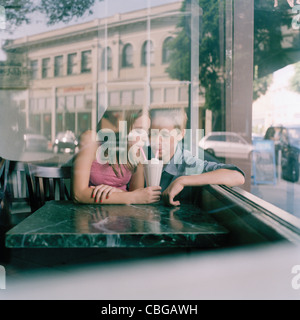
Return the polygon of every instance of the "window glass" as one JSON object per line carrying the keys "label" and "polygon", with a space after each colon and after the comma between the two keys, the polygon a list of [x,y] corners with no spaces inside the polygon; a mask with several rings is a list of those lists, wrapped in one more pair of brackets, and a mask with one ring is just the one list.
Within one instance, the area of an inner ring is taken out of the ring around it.
{"label": "window glass", "polygon": [[70,53],[72,54],[68,54],[67,69],[67,74],[70,75],[71,75],[76,73],[76,69],[75,69],[77,64],[76,61],[77,57],[77,53]]}
{"label": "window glass", "polygon": [[142,49],[142,53],[141,64],[144,66],[151,64],[152,66],[154,63],[154,53],[153,42],[150,40],[148,40],[143,44]]}
{"label": "window glass", "polygon": [[50,77],[50,58],[46,58],[42,59],[42,78],[46,78]]}
{"label": "window glass", "polygon": [[37,79],[38,77],[38,61],[36,60],[34,60],[30,62],[31,75],[31,79]]}
{"label": "window glass", "polygon": [[123,49],[122,60],[122,66],[125,67],[132,67],[133,65],[133,46],[130,44],[126,44]]}
{"label": "window glass", "polygon": [[112,68],[112,51],[110,47],[105,48],[102,53],[101,66],[102,70],[111,70]]}
{"label": "window glass", "polygon": [[62,76],[63,74],[63,56],[56,56],[54,60],[54,76],[57,77]]}
{"label": "window glass", "polygon": [[[185,110],[187,117],[183,123],[188,130],[183,141],[194,156],[201,157],[199,150],[201,146],[219,161],[237,166],[245,173],[246,181],[241,189],[295,216],[300,217],[300,180],[299,176],[300,132],[299,102],[300,98],[300,54],[299,1],[285,0],[140,0],[127,0],[79,1],[82,5],[78,11],[62,2],[57,7],[65,10],[57,10],[47,1],[27,1],[23,11],[12,11],[7,17],[6,30],[1,29],[0,54],[0,94],[5,122],[0,119],[1,129],[14,119],[18,119],[20,125],[9,124],[10,131],[32,128],[47,137],[49,143],[53,143],[58,132],[69,129],[77,135],[88,129],[97,130],[98,123],[107,113],[111,123],[126,119],[128,114],[161,109],[176,109]],[[51,151],[42,155],[46,159],[52,156]],[[21,157],[20,147],[12,150]],[[169,116],[168,121],[177,121],[176,117]],[[261,179],[263,173],[268,171],[276,174],[267,174]],[[27,5],[36,10],[33,15]],[[268,152],[268,162],[262,162]],[[28,158],[35,161],[33,152]]]}
{"label": "window glass", "polygon": [[84,73],[88,73],[92,71],[92,65],[91,54],[91,50],[87,50],[89,51],[83,51],[81,54],[81,72]]}
{"label": "window glass", "polygon": [[162,54],[162,63],[166,63],[170,62],[171,50],[171,49],[170,45],[172,40],[172,37],[169,37],[165,39],[163,43]]}

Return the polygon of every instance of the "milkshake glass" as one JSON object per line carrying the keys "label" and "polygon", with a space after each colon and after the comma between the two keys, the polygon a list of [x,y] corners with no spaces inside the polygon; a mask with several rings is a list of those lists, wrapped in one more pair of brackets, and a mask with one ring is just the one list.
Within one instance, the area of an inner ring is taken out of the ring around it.
{"label": "milkshake glass", "polygon": [[155,186],[159,186],[161,178],[163,166],[163,162],[164,161],[153,158],[152,160],[148,161],[148,163],[144,164],[144,174],[146,182],[147,187]]}

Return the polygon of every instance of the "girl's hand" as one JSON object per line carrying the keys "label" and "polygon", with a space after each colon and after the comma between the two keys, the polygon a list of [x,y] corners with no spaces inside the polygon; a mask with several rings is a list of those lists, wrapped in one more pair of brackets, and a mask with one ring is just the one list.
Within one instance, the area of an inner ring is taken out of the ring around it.
{"label": "girl's hand", "polygon": [[147,204],[156,202],[160,201],[161,195],[161,187],[159,186],[155,186],[157,187],[153,187],[141,188],[136,190],[132,192],[133,198],[133,199],[132,203],[137,204]]}
{"label": "girl's hand", "polygon": [[107,185],[101,185],[97,186],[92,186],[89,188],[93,189],[92,196],[94,199],[97,204],[98,202],[102,203],[104,199],[108,199],[111,194],[113,193],[124,192],[123,190]]}

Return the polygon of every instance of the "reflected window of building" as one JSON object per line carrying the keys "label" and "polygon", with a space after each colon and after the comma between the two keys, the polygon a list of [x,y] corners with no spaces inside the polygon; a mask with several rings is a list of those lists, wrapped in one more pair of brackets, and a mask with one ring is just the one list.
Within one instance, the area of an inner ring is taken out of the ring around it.
{"label": "reflected window of building", "polygon": [[66,99],[66,106],[68,110],[73,110],[74,108],[74,96],[67,96]]}
{"label": "reflected window of building", "polygon": [[43,135],[49,139],[51,138],[51,131],[52,121],[51,114],[44,114],[43,117]]}
{"label": "reflected window of building", "polygon": [[65,107],[65,97],[58,97],[57,100],[57,108],[60,109],[61,109]]}
{"label": "reflected window of building", "polygon": [[133,46],[130,44],[126,44],[123,49],[122,56],[122,67],[133,67]]}
{"label": "reflected window of building", "polygon": [[83,109],[84,107],[84,96],[82,95],[76,95],[75,98],[75,107],[78,109]]}
{"label": "reflected window of building", "polygon": [[142,47],[142,53],[141,62],[142,66],[150,65],[154,65],[154,51],[153,42],[150,40],[146,40],[148,41],[145,41]]}
{"label": "reflected window of building", "polygon": [[88,51],[83,51],[81,54],[81,72],[84,73],[88,73],[92,71],[92,63],[91,50],[86,50]]}
{"label": "reflected window of building", "polygon": [[50,58],[46,58],[42,59],[42,78],[46,78],[50,77]]}
{"label": "reflected window of building", "polygon": [[77,64],[76,63],[77,54],[75,53],[70,53],[72,54],[68,54],[67,63],[67,73],[68,75],[72,75],[76,73],[76,69],[75,69]]}
{"label": "reflected window of building", "polygon": [[120,104],[120,92],[118,91],[114,92],[110,92],[109,95],[109,105],[112,106],[119,106]]}
{"label": "reflected window of building", "polygon": [[122,106],[128,106],[132,105],[132,91],[123,91],[121,95],[121,102]]}
{"label": "reflected window of building", "polygon": [[38,110],[39,112],[43,112],[45,109],[45,104],[46,102],[44,98],[40,98],[39,100],[38,98]]}
{"label": "reflected window of building", "polygon": [[64,131],[69,130],[73,132],[75,131],[75,113],[71,113],[67,112],[69,113],[65,113],[65,126]]}
{"label": "reflected window of building", "polygon": [[159,89],[152,89],[151,92],[151,102],[154,103],[162,103],[162,92],[161,88],[157,88]]}
{"label": "reflected window of building", "polygon": [[41,115],[39,114],[31,114],[29,118],[29,123],[30,127],[33,131],[37,133],[41,133]]}
{"label": "reflected window of building", "polygon": [[50,97],[51,98],[46,98],[46,110],[49,111],[52,109],[52,98]]}
{"label": "reflected window of building", "polygon": [[63,115],[61,113],[57,113],[56,116],[56,132],[58,133],[63,131]]}
{"label": "reflected window of building", "polygon": [[78,113],[77,122],[77,134],[79,135],[86,131],[91,129],[91,113],[87,112],[81,112],[83,113]]}
{"label": "reflected window of building", "polygon": [[62,55],[60,56],[56,56],[54,62],[54,75],[55,77],[59,77],[63,75],[63,57]]}
{"label": "reflected window of building", "polygon": [[165,102],[175,102],[176,98],[176,92],[175,88],[166,88],[164,94]]}
{"label": "reflected window of building", "polygon": [[108,47],[103,50],[101,60],[101,69],[104,70],[112,70],[112,51],[110,47]]}
{"label": "reflected window of building", "polygon": [[144,90],[140,89],[142,90],[135,90],[134,93],[134,105],[142,105],[144,101]]}
{"label": "reflected window of building", "polygon": [[171,42],[173,38],[171,37],[169,37],[165,39],[163,43],[162,54],[162,63],[165,64],[170,62],[171,50],[170,46],[170,42]]}
{"label": "reflected window of building", "polygon": [[32,60],[30,63],[31,79],[33,79],[33,80],[38,78],[38,60]]}
{"label": "reflected window of building", "polygon": [[189,100],[189,93],[188,86],[183,86],[185,87],[181,87],[179,90],[179,101],[186,102]]}
{"label": "reflected window of building", "polygon": [[89,95],[85,95],[85,108],[88,109],[92,109],[93,105],[93,99],[92,95],[88,94]]}

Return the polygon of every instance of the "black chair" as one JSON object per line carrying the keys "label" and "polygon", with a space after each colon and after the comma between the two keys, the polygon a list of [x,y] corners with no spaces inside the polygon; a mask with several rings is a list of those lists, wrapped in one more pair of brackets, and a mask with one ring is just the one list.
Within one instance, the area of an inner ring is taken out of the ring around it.
{"label": "black chair", "polygon": [[[26,162],[13,161],[9,161],[9,168],[7,182],[7,199],[9,203],[10,209],[10,213],[13,215],[22,214],[26,216],[27,215],[33,212],[33,200],[29,192],[30,180],[28,175],[27,164]],[[4,183],[2,175],[1,180],[1,185]]]}
{"label": "black chair", "polygon": [[34,211],[44,205],[47,201],[54,200],[72,200],[71,191],[72,167],[49,167],[38,165],[32,164],[28,164],[28,172],[30,180],[30,184],[29,191],[31,196],[34,201]]}
{"label": "black chair", "polygon": [[4,210],[2,210],[1,224],[3,224],[3,218],[6,222],[5,223],[7,230],[16,225],[29,216],[34,210],[34,201],[31,196],[29,191],[30,187],[30,181],[27,168],[27,163],[23,162],[8,160],[1,161],[0,172],[0,188],[3,188],[5,180],[5,176],[3,172],[4,167],[8,168],[7,169],[6,184],[5,196],[3,204],[4,204]]}

